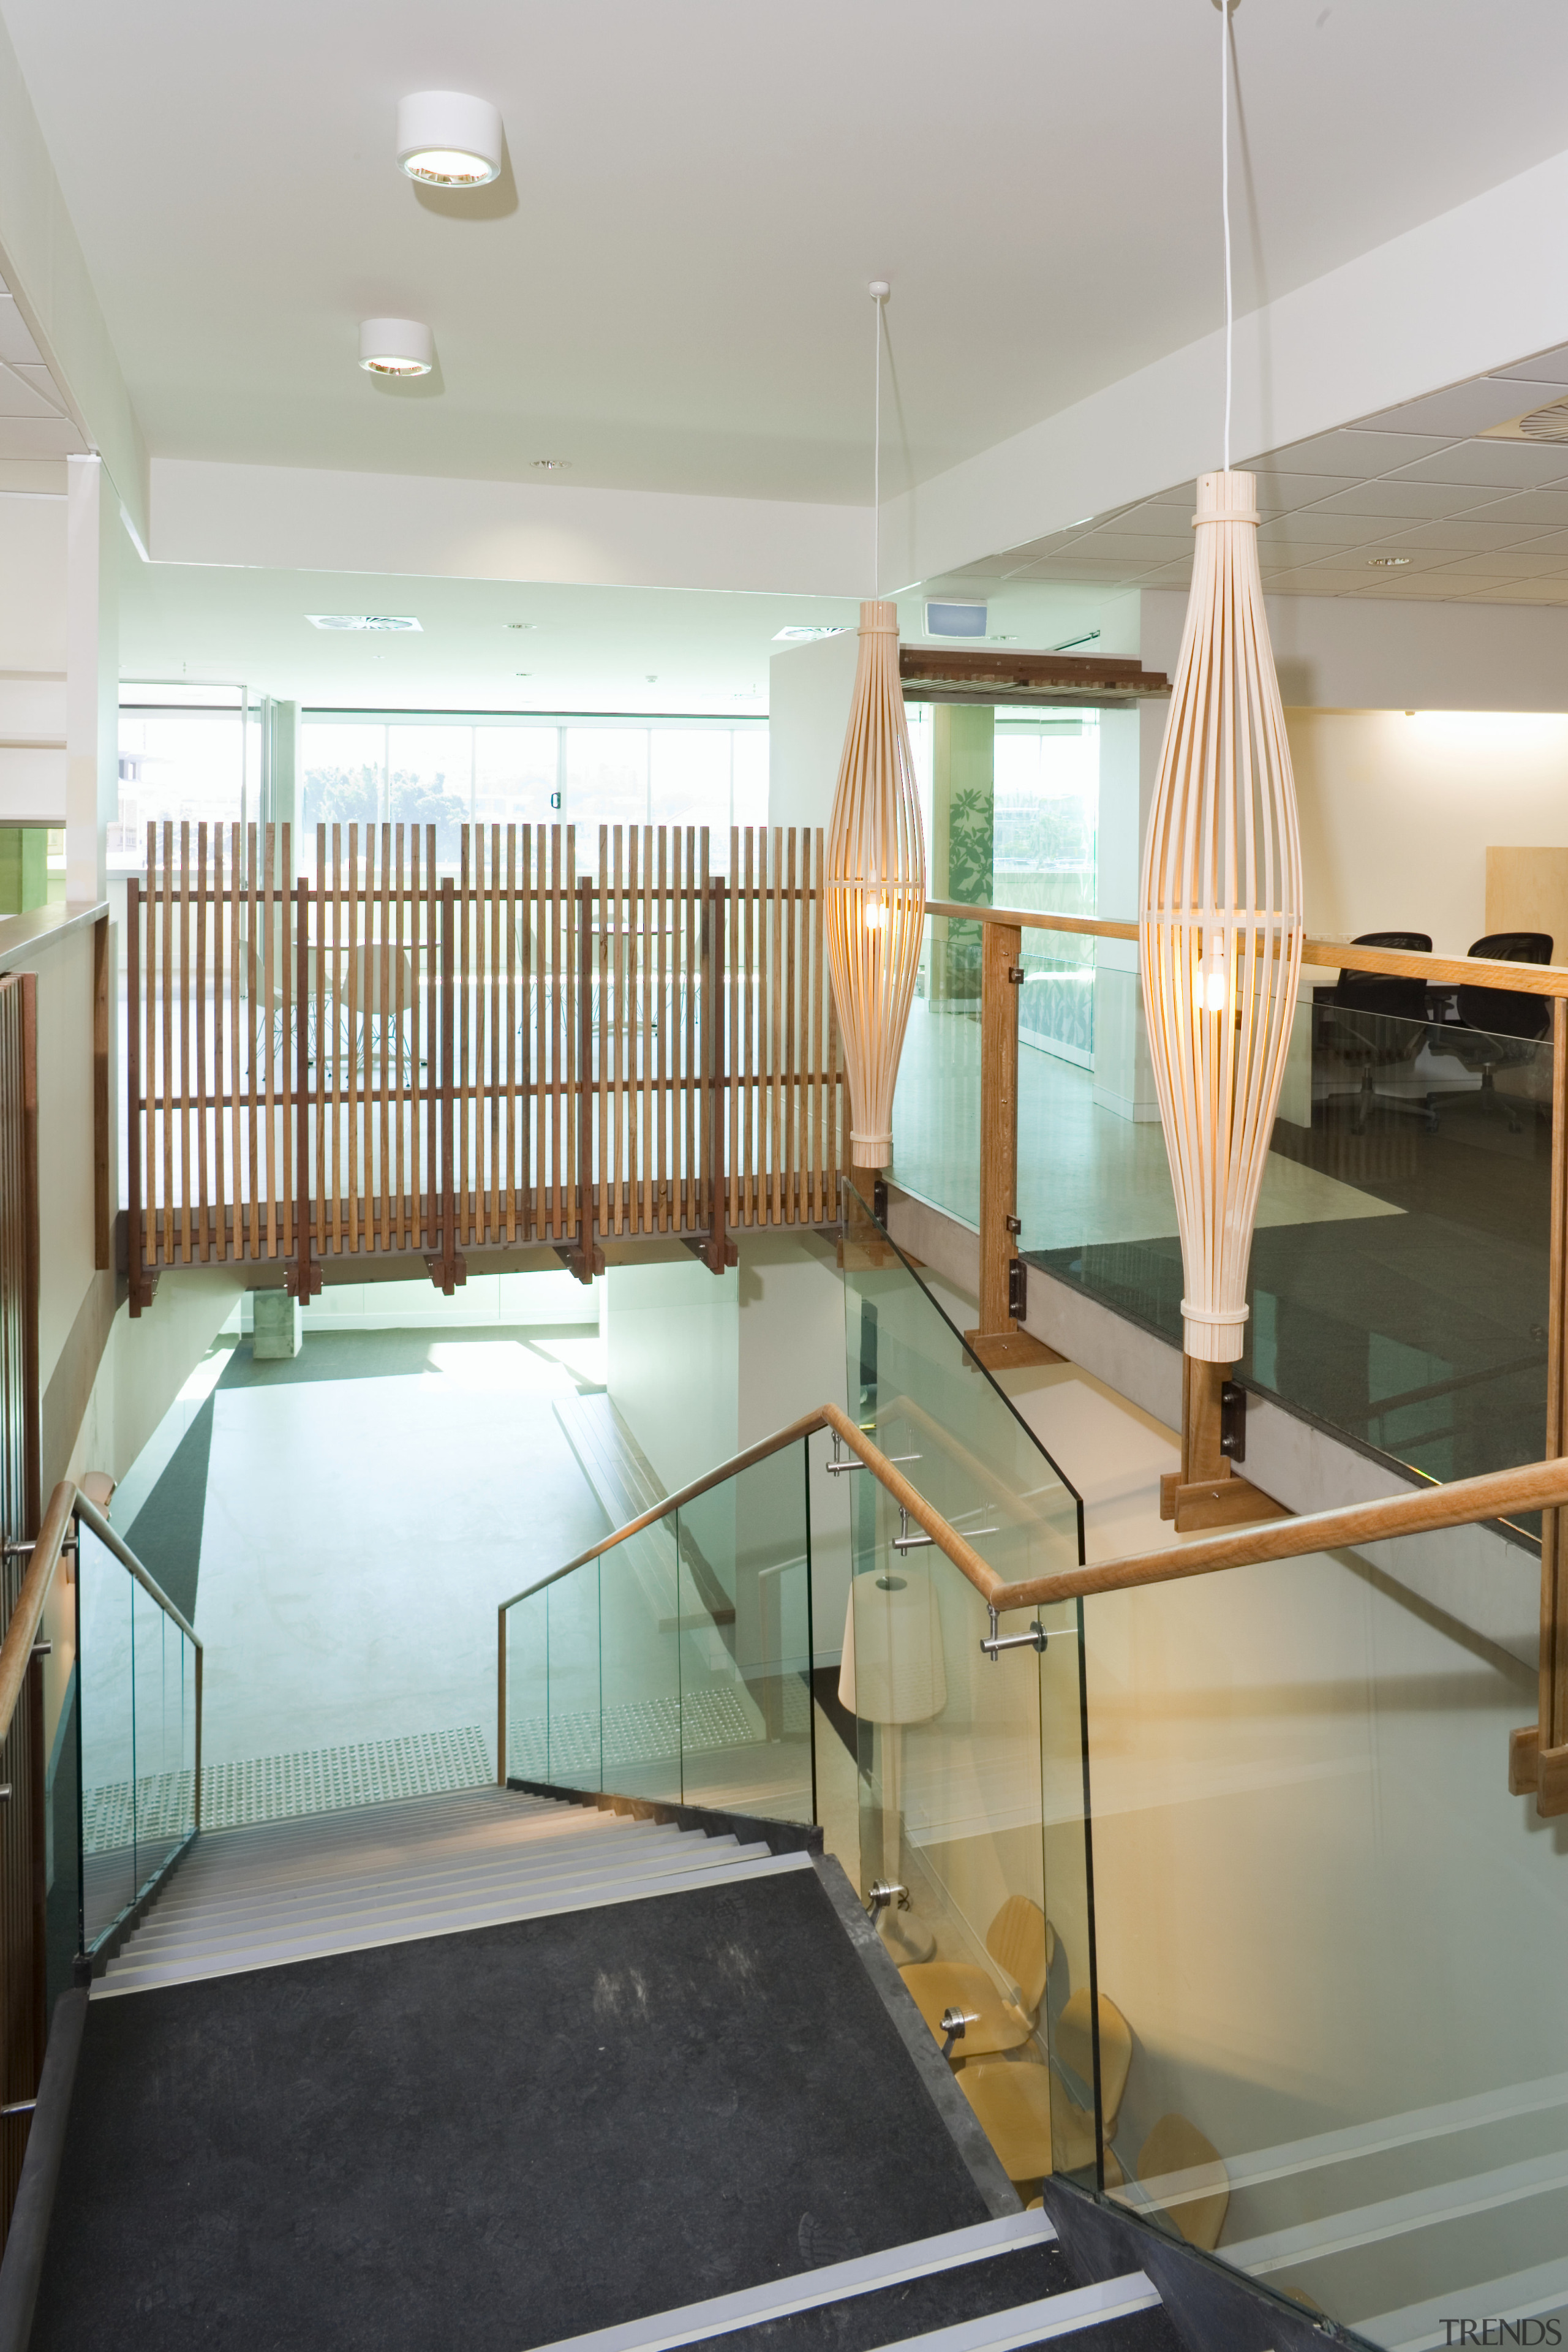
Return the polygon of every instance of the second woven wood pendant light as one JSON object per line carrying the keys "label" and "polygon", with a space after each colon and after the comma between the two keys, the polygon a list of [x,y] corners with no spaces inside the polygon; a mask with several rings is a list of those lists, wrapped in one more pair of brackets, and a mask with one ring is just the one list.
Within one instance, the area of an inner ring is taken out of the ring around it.
{"label": "second woven wood pendant light", "polygon": [[[826,847],[826,925],[830,975],[850,1095],[850,1161],[854,1167],[880,1169],[892,1156],[892,1105],[899,1063],[922,946],[925,898],[924,843],[900,675],[897,607],[872,598],[860,604],[858,656],[853,698],[831,813]],[[879,495],[879,370],[882,303],[889,289],[879,282],[870,289],[877,308],[878,414],[873,513]]]}
{"label": "second woven wood pendant light", "polygon": [[[1182,1470],[1172,1502],[1180,1527],[1252,1517],[1270,1507],[1232,1471],[1220,1444],[1224,1378],[1243,1348],[1248,1264],[1259,1191],[1289,1050],[1303,943],[1300,855],[1294,784],[1258,572],[1255,477],[1229,469],[1231,304],[1227,184],[1226,188],[1226,368],[1224,469],[1198,477],[1192,587],[1144,851],[1139,918],[1143,1000],[1182,1242],[1184,1381]],[[1228,10],[1222,5],[1222,183],[1227,182]]]}

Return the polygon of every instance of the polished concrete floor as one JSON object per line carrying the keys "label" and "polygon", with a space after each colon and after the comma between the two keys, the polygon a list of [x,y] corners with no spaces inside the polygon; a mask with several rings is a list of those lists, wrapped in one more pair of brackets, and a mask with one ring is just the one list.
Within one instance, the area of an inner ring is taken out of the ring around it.
{"label": "polished concrete floor", "polygon": [[[586,1385],[552,1351],[557,1334],[533,1328],[515,1330],[314,1333],[292,1361],[256,1362],[248,1341],[231,1346],[210,1393],[194,1412],[133,1517],[117,1507],[116,1519],[191,1619],[205,1647],[204,1764],[214,1767],[407,1742],[449,1743],[455,1734],[493,1763],[497,1603],[594,1541],[608,1524],[552,1408]],[[564,1351],[581,1362],[582,1333],[574,1331]]]}

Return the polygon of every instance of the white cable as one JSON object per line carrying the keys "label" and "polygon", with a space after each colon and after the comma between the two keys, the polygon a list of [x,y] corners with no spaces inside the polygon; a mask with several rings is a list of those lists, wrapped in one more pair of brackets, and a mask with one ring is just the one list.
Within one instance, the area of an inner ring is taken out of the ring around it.
{"label": "white cable", "polygon": [[1228,203],[1228,50],[1229,0],[1217,0],[1221,21],[1222,205],[1224,241],[1226,304],[1226,381],[1224,423],[1224,465],[1226,471],[1230,468],[1233,360],[1233,309],[1231,241]]}
{"label": "white cable", "polygon": [[879,447],[880,427],[880,333],[881,306],[887,289],[879,282],[871,288],[874,304],[875,356],[874,364],[874,478],[873,499],[873,566],[872,596],[876,600],[879,588]]}

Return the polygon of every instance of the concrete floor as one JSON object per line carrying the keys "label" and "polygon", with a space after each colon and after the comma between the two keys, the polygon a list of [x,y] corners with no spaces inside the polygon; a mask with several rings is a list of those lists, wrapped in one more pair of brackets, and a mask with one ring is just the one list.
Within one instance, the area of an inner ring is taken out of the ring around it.
{"label": "concrete floor", "polygon": [[[1023,1228],[1020,1247],[1030,1253],[1163,1236],[1175,1232],[1174,1203],[1163,1131],[1157,1121],[1135,1123],[1094,1105],[1092,1072],[1026,1045],[1019,1053],[1017,1207]],[[979,1021],[954,1014],[933,1016],[924,1003],[915,1003],[906,1036],[894,1108],[894,1175],[899,1184],[974,1227],[979,1221]],[[1268,1156],[1258,1212],[1258,1227],[1401,1214],[1398,1206],[1273,1151]]]}
{"label": "concrete floor", "polygon": [[[493,1755],[496,1604],[603,1534],[606,1522],[551,1408],[578,1389],[571,1372],[527,1338],[489,1333],[430,1341],[424,1370],[356,1379],[333,1359],[374,1352],[374,1335],[313,1336],[286,1381],[216,1390],[195,1623],[206,1649],[204,1755],[213,1762],[479,1725]],[[313,1360],[331,1375],[310,1378]]]}

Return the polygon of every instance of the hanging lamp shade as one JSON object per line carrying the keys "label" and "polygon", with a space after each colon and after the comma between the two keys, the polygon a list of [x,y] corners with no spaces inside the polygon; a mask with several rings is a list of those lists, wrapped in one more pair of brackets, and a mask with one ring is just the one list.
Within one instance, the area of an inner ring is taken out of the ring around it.
{"label": "hanging lamp shade", "polygon": [[1226,469],[1198,477],[1193,582],[1144,852],[1139,919],[1143,998],[1183,1246],[1184,1353],[1204,1362],[1231,1364],[1242,1351],[1247,1269],[1257,1202],[1289,1048],[1303,946],[1300,838],[1293,779],[1259,577],[1254,476]]}
{"label": "hanging lamp shade", "polygon": [[826,874],[826,927],[830,975],[850,1092],[850,1159],[856,1167],[880,1168],[892,1157],[891,1102],[922,943],[925,897],[925,857],[919,803],[899,671],[897,607],[889,602],[866,601],[860,605],[858,656],[853,701],[829,823]]}

